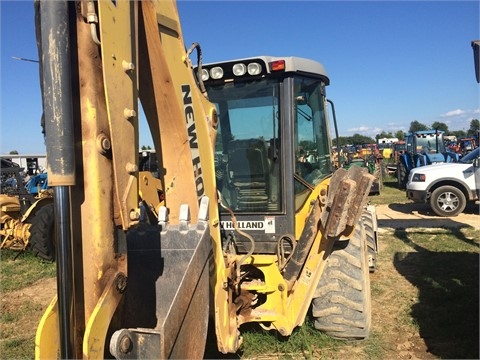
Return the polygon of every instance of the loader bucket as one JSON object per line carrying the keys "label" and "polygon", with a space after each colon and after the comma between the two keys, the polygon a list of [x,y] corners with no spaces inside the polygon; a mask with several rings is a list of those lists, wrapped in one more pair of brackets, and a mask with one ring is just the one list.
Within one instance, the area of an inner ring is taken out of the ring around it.
{"label": "loader bucket", "polygon": [[161,231],[153,227],[141,228],[129,233],[127,238],[129,275],[122,321],[125,328],[116,331],[110,339],[110,353],[118,359],[129,359],[202,358],[204,353],[208,326],[209,304],[209,273],[208,264],[211,248],[209,227],[207,221],[200,221],[195,225],[180,224],[175,226],[166,224],[160,225]]}

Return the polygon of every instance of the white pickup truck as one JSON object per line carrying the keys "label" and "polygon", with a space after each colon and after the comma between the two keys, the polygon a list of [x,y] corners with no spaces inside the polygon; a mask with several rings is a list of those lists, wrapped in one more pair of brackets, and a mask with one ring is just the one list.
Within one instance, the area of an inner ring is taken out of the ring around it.
{"label": "white pickup truck", "polygon": [[468,201],[474,201],[479,200],[480,184],[480,148],[477,148],[465,156],[456,163],[442,163],[425,166],[413,169],[409,174],[406,193],[408,198],[416,202],[429,203],[432,209],[437,215],[445,217],[455,216],[463,212]]}

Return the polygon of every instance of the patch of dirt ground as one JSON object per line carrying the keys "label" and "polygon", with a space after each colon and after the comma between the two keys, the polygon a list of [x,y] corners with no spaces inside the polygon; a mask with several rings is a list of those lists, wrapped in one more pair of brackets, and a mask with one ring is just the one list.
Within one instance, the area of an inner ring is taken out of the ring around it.
{"label": "patch of dirt ground", "polygon": [[1,316],[0,329],[2,343],[20,337],[26,339],[31,338],[33,348],[36,330],[40,320],[47,307],[56,294],[56,278],[49,278],[40,280],[33,284],[25,288],[7,293],[2,293],[0,309]]}
{"label": "patch of dirt ground", "polygon": [[480,207],[478,203],[469,203],[464,212],[454,217],[442,217],[438,216],[433,212],[428,204],[420,203],[411,203],[399,204],[398,203],[385,205],[376,205],[378,221],[378,225],[380,229],[385,228],[407,229],[412,227],[421,228],[457,228],[469,226],[480,229]]}
{"label": "patch of dirt ground", "polygon": [[[34,284],[20,290],[13,291],[8,293],[8,296],[11,297],[8,302],[11,306],[18,306],[23,303],[30,301],[42,305],[48,305],[53,298],[56,293],[56,278],[49,278],[40,280]],[[2,303],[7,302],[6,298],[2,298]]]}

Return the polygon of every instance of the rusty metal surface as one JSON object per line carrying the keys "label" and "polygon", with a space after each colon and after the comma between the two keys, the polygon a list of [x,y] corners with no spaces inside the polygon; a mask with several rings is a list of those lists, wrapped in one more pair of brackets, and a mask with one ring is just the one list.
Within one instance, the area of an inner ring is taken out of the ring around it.
{"label": "rusty metal surface", "polygon": [[288,289],[291,290],[294,282],[297,278],[300,271],[303,266],[317,235],[321,213],[318,199],[313,206],[313,208],[309,216],[306,221],[304,229],[299,239],[293,255],[287,264],[284,274],[284,277],[288,285]]}
{"label": "rusty metal surface", "polygon": [[115,3],[108,1],[99,1],[99,20],[100,25],[103,78],[106,85],[104,89],[110,130],[110,139],[112,151],[113,173],[115,181],[115,205],[119,212],[123,229],[128,229],[137,219],[133,210],[138,207],[138,151],[139,147],[138,138],[138,112],[137,71],[136,27],[131,25],[138,5],[134,2],[120,1]]}
{"label": "rusty metal surface", "polygon": [[368,196],[373,182],[376,178],[371,174],[369,174],[366,168],[362,168],[354,166],[353,168],[358,168],[348,172],[349,179],[350,178],[356,182],[356,189],[352,203],[352,205],[348,213],[348,218],[347,225],[352,228],[358,221],[361,215],[362,210],[365,206],[368,200]]}
{"label": "rusty metal surface", "polygon": [[328,195],[325,207],[322,213],[320,221],[328,236],[334,237],[346,232],[350,233],[361,215],[361,212],[368,199],[369,190],[374,179],[373,175],[369,174],[366,168],[353,166],[346,170],[341,168],[336,171],[332,177],[328,191]]}
{"label": "rusty metal surface", "polygon": [[340,182],[337,192],[334,196],[327,222],[325,228],[325,235],[331,237],[337,237],[343,232],[348,222],[348,215],[351,208],[354,197],[357,190],[357,184],[353,179],[343,178]]}

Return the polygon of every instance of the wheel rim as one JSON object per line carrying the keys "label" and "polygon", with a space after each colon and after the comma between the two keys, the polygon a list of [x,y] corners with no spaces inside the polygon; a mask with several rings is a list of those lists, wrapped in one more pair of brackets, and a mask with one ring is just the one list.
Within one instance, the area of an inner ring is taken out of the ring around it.
{"label": "wheel rim", "polygon": [[454,211],[458,208],[460,200],[459,199],[453,192],[444,192],[438,197],[437,202],[438,205],[440,209],[446,212],[450,212]]}

